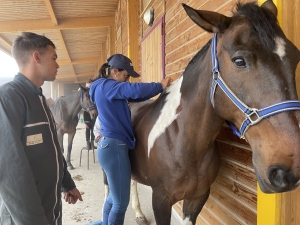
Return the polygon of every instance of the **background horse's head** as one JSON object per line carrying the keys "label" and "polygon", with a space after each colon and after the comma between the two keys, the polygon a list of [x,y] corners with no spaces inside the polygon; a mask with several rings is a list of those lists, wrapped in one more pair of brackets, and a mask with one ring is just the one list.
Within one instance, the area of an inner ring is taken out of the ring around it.
{"label": "background horse's head", "polygon": [[[190,18],[198,25],[205,30],[217,34],[216,53],[219,69],[211,76],[216,88],[212,93],[212,105],[216,113],[225,120],[229,121],[239,130],[244,121],[249,118],[250,124],[243,135],[249,143],[253,152],[253,162],[258,182],[262,191],[268,193],[289,191],[295,189],[300,183],[300,108],[295,85],[295,71],[300,58],[300,53],[296,46],[287,39],[277,23],[277,9],[271,0],[268,0],[260,7],[253,3],[242,4],[238,3],[235,12],[231,18],[215,12],[194,9],[186,5],[183,5]],[[281,104],[279,109],[265,118],[261,117],[255,109],[261,109],[272,106],[272,110],[276,110],[276,104],[281,102],[289,105],[284,108]],[[231,90],[227,95],[221,85],[222,81]],[[232,93],[239,102],[229,99]],[[295,100],[292,106],[284,101]],[[244,111],[249,111],[248,115]],[[237,106],[242,103],[241,107]]]}
{"label": "background horse's head", "polygon": [[80,101],[81,107],[86,111],[90,113],[91,119],[95,119],[96,118],[98,114],[97,109],[94,103],[90,100],[89,89],[84,87],[79,84],[81,93],[80,96]]}

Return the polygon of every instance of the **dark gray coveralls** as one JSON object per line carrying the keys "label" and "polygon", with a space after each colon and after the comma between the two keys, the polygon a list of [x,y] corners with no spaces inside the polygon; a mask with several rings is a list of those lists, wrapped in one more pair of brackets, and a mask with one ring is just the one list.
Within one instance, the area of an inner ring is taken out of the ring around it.
{"label": "dark gray coveralls", "polygon": [[15,77],[13,81],[0,86],[0,225],[61,225],[61,190],[67,191],[76,188],[70,174],[67,170],[66,162],[59,147],[55,125],[52,115],[47,105],[41,89],[33,85],[26,77],[19,73]]}

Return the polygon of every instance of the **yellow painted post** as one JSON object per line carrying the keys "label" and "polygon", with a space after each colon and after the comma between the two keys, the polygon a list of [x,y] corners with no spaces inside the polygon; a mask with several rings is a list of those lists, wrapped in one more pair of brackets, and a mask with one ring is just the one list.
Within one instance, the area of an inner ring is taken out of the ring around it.
{"label": "yellow painted post", "polygon": [[[257,183],[257,225],[280,225],[281,223],[281,202],[282,194],[266,194],[261,191],[259,186]],[[273,0],[274,3],[277,7],[278,13],[277,18],[280,25],[281,27],[282,25],[282,0]],[[266,1],[264,0],[258,0],[258,4],[260,5]]]}
{"label": "yellow painted post", "polygon": [[280,225],[281,221],[281,194],[266,194],[261,191],[258,184],[257,185],[257,225]]}

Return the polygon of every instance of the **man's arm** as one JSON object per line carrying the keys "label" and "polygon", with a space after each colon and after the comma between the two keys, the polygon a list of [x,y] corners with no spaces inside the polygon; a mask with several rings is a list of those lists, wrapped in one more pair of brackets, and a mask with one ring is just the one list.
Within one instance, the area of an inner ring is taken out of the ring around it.
{"label": "man's arm", "polygon": [[2,200],[13,220],[16,224],[29,225],[36,224],[43,225],[49,224],[44,213],[31,169],[31,168],[22,144],[21,137],[24,124],[25,112],[25,106],[19,96],[13,96],[13,94],[5,94],[1,93],[0,98],[0,168],[0,193]]}

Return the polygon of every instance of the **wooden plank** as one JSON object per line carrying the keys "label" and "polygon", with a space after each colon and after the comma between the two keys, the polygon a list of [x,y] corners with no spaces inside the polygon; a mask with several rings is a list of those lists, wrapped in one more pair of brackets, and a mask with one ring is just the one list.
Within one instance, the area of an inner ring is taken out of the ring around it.
{"label": "wooden plank", "polygon": [[37,20],[12,21],[0,22],[0,29],[1,33],[19,32],[26,31],[50,30],[62,30],[71,29],[92,28],[107,27],[114,26],[114,17],[98,17],[94,18],[64,18],[58,19],[58,25],[54,26],[51,19]]}
{"label": "wooden plank", "polygon": [[297,188],[297,189],[291,192],[282,193],[281,204],[281,225],[299,225],[300,223],[300,214],[299,216],[300,208],[300,200],[299,202],[300,196],[300,188]]}
{"label": "wooden plank", "polygon": [[218,176],[215,181],[215,185],[216,185],[223,190],[228,193],[234,198],[238,198],[240,202],[242,202],[254,211],[256,208],[257,198],[256,193],[246,187],[235,181],[221,172],[220,172]]}
{"label": "wooden plank", "polygon": [[53,25],[56,26],[58,25],[57,19],[54,12],[52,5],[50,0],[45,0],[45,2],[46,6],[51,18]]}
{"label": "wooden plank", "polygon": [[252,157],[252,152],[244,149],[241,147],[231,145],[229,141],[229,143],[220,142],[218,141],[217,143],[219,151],[222,157],[230,158],[230,159],[238,162],[246,167],[251,168],[253,168]]}
{"label": "wooden plank", "polygon": [[212,184],[211,191],[209,201],[204,205],[210,209],[211,213],[215,215],[225,224],[231,225],[236,224],[256,224],[256,208],[250,209],[247,204],[239,199],[234,197],[231,193],[219,186]]}
{"label": "wooden plank", "polygon": [[245,167],[241,166],[241,164],[237,163],[234,162],[234,161],[224,157],[222,157],[221,160],[222,162],[220,170],[227,176],[229,176],[243,184],[244,186],[248,187],[253,190],[256,191],[257,181],[254,171],[255,170]]}
{"label": "wooden plank", "polygon": [[[127,2],[127,8],[128,14],[127,12],[128,36],[128,56],[131,60],[136,71],[137,71],[139,63],[139,43],[138,39],[139,35],[138,31],[139,7],[139,0],[132,0]],[[139,81],[139,79],[135,79],[135,81]]]}

